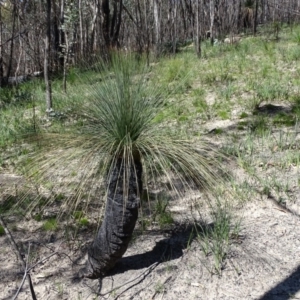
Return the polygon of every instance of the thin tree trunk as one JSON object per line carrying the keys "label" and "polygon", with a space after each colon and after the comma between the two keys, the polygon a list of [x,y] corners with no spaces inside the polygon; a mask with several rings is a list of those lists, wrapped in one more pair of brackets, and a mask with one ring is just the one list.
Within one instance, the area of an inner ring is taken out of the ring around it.
{"label": "thin tree trunk", "polygon": [[70,25],[69,22],[65,23],[65,5],[64,1],[66,0],[61,0],[60,15],[60,22],[61,26],[60,37],[61,38],[60,43],[60,52],[62,62],[63,70],[63,90],[66,94],[67,88],[67,84],[66,80],[67,74],[67,68],[69,52],[69,38],[67,33],[68,31],[67,25],[71,26]]}
{"label": "thin tree trunk", "polygon": [[[17,79],[17,78],[20,73],[19,74],[20,68],[20,67],[22,59],[24,49],[23,48],[21,37],[19,37],[19,55],[18,62],[16,67],[15,74],[14,73],[16,83],[18,82]],[[26,76],[27,75],[24,71],[23,73],[26,78]],[[24,62],[23,64],[25,63],[25,59],[24,58]],[[24,65],[23,66],[24,68]],[[21,73],[22,75],[22,72]]]}
{"label": "thin tree trunk", "polygon": [[119,10],[117,14],[116,15],[116,20],[114,28],[114,30],[111,40],[112,38],[112,44],[115,48],[115,46],[119,46],[118,43],[119,36],[122,19],[123,3],[123,1],[121,0],[119,0]]}
{"label": "thin tree trunk", "polygon": [[173,53],[175,56],[177,49],[177,2],[174,3],[173,14],[173,28],[174,32],[173,39]]}
{"label": "thin tree trunk", "polygon": [[202,57],[201,56],[201,49],[200,40],[199,23],[199,1],[201,0],[197,0],[196,7],[196,53],[198,58]]}
{"label": "thin tree trunk", "polygon": [[85,277],[93,279],[99,278],[103,276],[114,267],[116,263],[123,255],[127,250],[138,216],[138,211],[140,203],[139,195],[142,188],[142,166],[140,161],[136,161],[127,169],[124,168],[124,160],[118,159],[110,175],[108,183],[108,193],[105,214],[103,222],[95,239],[89,249],[88,254],[87,273]]}
{"label": "thin tree trunk", "polygon": [[67,82],[66,82],[68,62],[69,52],[69,42],[68,37],[69,36],[65,35],[64,56],[63,57],[64,61],[63,72],[63,90],[66,94],[67,90]]}
{"label": "thin tree trunk", "polygon": [[3,50],[2,42],[3,38],[2,21],[2,9],[0,4],[0,87],[2,87],[4,83],[3,81],[4,79],[3,60]]}
{"label": "thin tree trunk", "polygon": [[160,26],[159,5],[158,0],[153,0],[153,12],[155,24],[155,54],[158,58],[160,51]]}
{"label": "thin tree trunk", "polygon": [[105,43],[105,44],[107,51],[110,47],[110,30],[109,32],[110,24],[110,15],[109,0],[102,0],[102,4],[103,22],[102,26],[103,30],[103,36]]}
{"label": "thin tree trunk", "polygon": [[6,80],[5,84],[7,84],[11,73],[12,67],[13,54],[14,46],[14,37],[15,33],[16,17],[16,5],[14,4],[12,13],[13,15],[12,33],[11,43],[10,48],[10,53],[8,66],[5,80]]}
{"label": "thin tree trunk", "polygon": [[83,57],[84,48],[83,35],[83,28],[82,11],[82,0],[79,0],[78,5],[79,15],[79,19],[80,35],[80,54],[82,60]]}
{"label": "thin tree trunk", "polygon": [[150,63],[149,57],[150,53],[150,35],[148,21],[149,23],[148,12],[148,6],[147,8],[148,1],[144,0],[144,10],[145,28],[146,46],[146,57],[148,67]]}
{"label": "thin tree trunk", "polygon": [[182,24],[184,34],[187,36],[188,36],[188,32],[186,23],[187,23],[186,15],[184,9],[183,5],[183,1],[179,1],[180,8],[180,12],[181,18],[183,25]]}
{"label": "thin tree trunk", "polygon": [[65,13],[65,0],[61,0],[60,13],[60,33],[59,48],[59,53],[60,59],[59,57],[61,67],[65,68],[65,57],[66,53],[63,54],[64,51],[66,51],[66,49],[64,49],[66,36],[65,30],[66,32],[65,25],[64,15]]}
{"label": "thin tree trunk", "polygon": [[214,28],[215,12],[215,2],[214,0],[210,0],[210,37],[211,45],[213,45],[214,41]]}
{"label": "thin tree trunk", "polygon": [[256,0],[255,3],[255,10],[254,14],[253,29],[253,35],[256,35],[257,31],[257,25],[258,9],[258,0]]}
{"label": "thin tree trunk", "polygon": [[139,55],[142,54],[143,50],[145,37],[145,33],[143,31],[142,17],[142,13],[141,9],[140,0],[137,0],[136,11],[137,32],[136,38],[136,42],[138,46],[138,53]]}
{"label": "thin tree trunk", "polygon": [[99,4],[97,0],[95,3],[95,6],[91,5],[91,7],[94,12],[94,13],[91,25],[91,35],[90,33],[91,38],[90,47],[89,47],[92,54],[94,52],[95,46],[94,48],[95,40],[96,25],[97,21],[98,13]]}
{"label": "thin tree trunk", "polygon": [[51,0],[47,0],[47,26],[45,42],[45,46],[44,65],[44,76],[46,88],[46,112],[49,113],[52,111],[52,97],[51,86],[51,82],[49,78],[49,70],[50,52],[51,32]]}
{"label": "thin tree trunk", "polygon": [[[62,44],[60,40],[60,33],[62,30],[62,25],[59,21],[59,19],[57,16],[57,9],[56,0],[52,0],[53,18],[52,20],[53,24],[53,46],[55,50],[54,57],[55,67],[55,71],[61,71],[63,68],[63,63],[61,59],[61,50],[60,45]],[[61,0],[63,1],[65,0]]]}

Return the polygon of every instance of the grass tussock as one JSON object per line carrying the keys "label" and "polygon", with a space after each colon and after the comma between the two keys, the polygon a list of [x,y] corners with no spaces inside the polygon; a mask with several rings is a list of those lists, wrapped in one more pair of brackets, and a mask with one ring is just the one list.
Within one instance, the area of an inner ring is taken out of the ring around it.
{"label": "grass tussock", "polygon": [[[26,141],[33,145],[29,155],[24,156],[30,161],[24,163],[23,172],[37,185],[45,186],[52,195],[45,205],[50,206],[58,203],[62,213],[79,210],[87,210],[90,200],[99,197],[104,206],[108,179],[118,159],[122,157],[122,163],[129,167],[137,158],[143,165],[143,182],[146,189],[150,181],[155,189],[166,183],[169,190],[181,195],[189,190],[198,189],[213,193],[217,181],[222,182],[221,173],[222,167],[220,161],[221,154],[208,143],[204,141],[196,144],[194,140],[189,138],[187,132],[176,125],[166,123],[167,117],[160,117],[175,109],[174,98],[186,87],[190,77],[190,73],[181,74],[185,67],[186,57],[178,59],[170,65],[162,66],[165,71],[161,73],[161,85],[158,81],[158,69],[154,70],[142,61],[137,61],[129,56],[124,57],[118,55],[113,57],[111,63],[97,62],[97,80],[87,84],[91,74],[89,70],[80,74],[81,89],[73,89],[65,99],[64,105],[69,111],[69,120],[51,120],[51,127],[44,128],[40,125],[36,134]],[[33,202],[28,206],[29,211],[34,211],[39,205],[39,200]],[[57,195],[65,195],[59,199]]]}

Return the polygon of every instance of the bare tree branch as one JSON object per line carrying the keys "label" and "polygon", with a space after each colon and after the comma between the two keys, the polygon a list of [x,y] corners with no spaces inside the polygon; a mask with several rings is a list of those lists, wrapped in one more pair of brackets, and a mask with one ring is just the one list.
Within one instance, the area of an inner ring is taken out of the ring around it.
{"label": "bare tree branch", "polygon": [[[24,274],[23,279],[19,288],[13,299],[14,300],[16,299],[24,283],[26,276],[29,284],[32,297],[33,300],[37,300],[34,290],[30,274],[28,272],[27,264],[27,259],[26,261],[24,259],[20,252],[16,243],[12,235],[1,217],[0,218],[0,223],[1,225],[4,229],[7,236],[10,241],[11,245],[14,250],[24,269]],[[28,254],[27,258],[28,259],[29,254],[30,250],[30,245],[29,243]]]}
{"label": "bare tree branch", "polygon": [[4,42],[1,44],[0,43],[0,47],[2,47],[13,39],[15,39],[19,37],[19,36],[22,37],[22,35],[26,34],[27,32],[28,34],[28,30],[26,29],[24,30],[21,32],[20,32],[13,37],[12,37],[8,39]]}

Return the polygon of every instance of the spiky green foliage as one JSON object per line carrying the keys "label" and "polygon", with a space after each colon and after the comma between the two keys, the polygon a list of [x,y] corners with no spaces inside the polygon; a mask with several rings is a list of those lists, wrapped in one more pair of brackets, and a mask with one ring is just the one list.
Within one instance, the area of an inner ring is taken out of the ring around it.
{"label": "spiky green foliage", "polygon": [[[83,201],[88,206],[89,199],[94,197],[100,189],[102,197],[108,185],[106,181],[115,166],[118,159],[122,157],[122,163],[129,167],[135,160],[142,161],[144,176],[143,181],[146,188],[148,183],[152,181],[152,187],[157,187],[164,183],[171,190],[182,195],[185,191],[195,188],[204,188],[210,191],[214,191],[216,186],[216,180],[220,179],[219,172],[221,165],[217,152],[209,145],[203,141],[193,141],[177,127],[176,122],[169,124],[162,119],[158,122],[157,116],[172,105],[176,105],[176,92],[188,80],[188,74],[182,78],[182,71],[185,66],[177,69],[177,74],[173,74],[173,79],[179,82],[170,89],[168,85],[159,83],[159,74],[151,73],[151,68],[147,68],[143,62],[130,57],[115,56],[109,64],[101,62],[95,68],[99,70],[98,81],[90,82],[85,78],[81,78],[84,83],[74,90],[65,100],[71,114],[70,121],[57,132],[51,132],[51,127],[46,130],[41,129],[35,138],[37,142],[27,174],[45,186],[46,181],[53,193],[63,193],[67,196],[63,199],[49,198],[50,203],[56,201],[63,211],[75,210],[81,202],[80,210],[84,210]],[[29,209],[34,209],[39,203],[34,201]],[[124,176],[124,185],[127,185],[128,176]]]}

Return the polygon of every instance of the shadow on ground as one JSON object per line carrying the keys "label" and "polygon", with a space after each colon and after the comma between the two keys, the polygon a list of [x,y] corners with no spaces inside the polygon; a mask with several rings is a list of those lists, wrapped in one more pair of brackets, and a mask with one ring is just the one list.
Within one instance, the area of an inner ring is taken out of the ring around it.
{"label": "shadow on ground", "polygon": [[194,229],[194,225],[189,225],[175,230],[170,232],[170,236],[158,241],[152,250],[144,253],[124,257],[118,262],[113,270],[106,275],[111,276],[118,274],[123,273],[129,270],[137,270],[147,268],[153,264],[157,262],[162,262],[169,261],[180,258],[183,254],[183,250],[186,249],[195,237]]}
{"label": "shadow on ground", "polygon": [[295,270],[292,274],[282,281],[275,286],[264,294],[259,300],[284,300],[293,299],[294,295],[300,290],[300,264]]}

